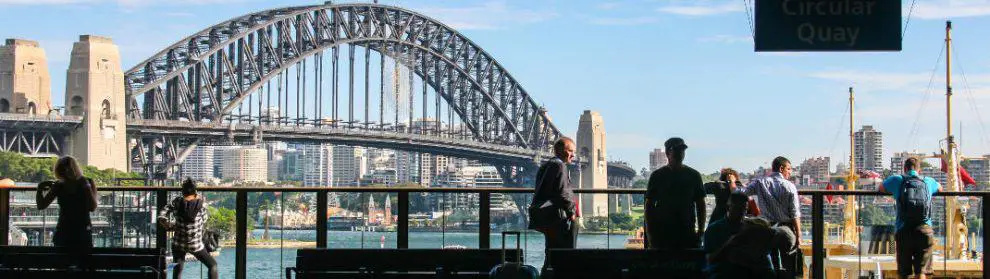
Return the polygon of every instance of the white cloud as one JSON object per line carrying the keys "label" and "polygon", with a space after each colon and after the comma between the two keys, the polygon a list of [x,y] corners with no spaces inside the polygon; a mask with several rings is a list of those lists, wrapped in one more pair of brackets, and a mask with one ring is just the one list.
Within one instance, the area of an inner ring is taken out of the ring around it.
{"label": "white cloud", "polygon": [[631,26],[647,24],[653,23],[657,21],[657,17],[622,17],[620,18],[594,18],[590,20],[590,23],[595,25],[618,26]]}
{"label": "white cloud", "polygon": [[454,8],[440,7],[421,7],[413,9],[423,14],[436,19],[456,29],[462,30],[473,29],[497,29],[512,25],[530,24],[545,21],[557,17],[555,12],[520,9],[508,6],[504,1],[490,1],[477,6],[459,7]]}
{"label": "white cloud", "polygon": [[244,2],[250,0],[0,0],[0,5],[60,5],[83,4],[90,4],[113,3],[119,6],[127,8],[143,7],[157,5],[201,5],[218,4]]}
{"label": "white cloud", "polygon": [[618,2],[604,2],[606,3],[601,3],[597,5],[596,4],[596,8],[603,10],[611,10],[619,7],[623,5],[622,4]]}
{"label": "white cloud", "polygon": [[0,0],[0,5],[56,5],[75,4],[79,4],[84,3],[93,2],[93,0]]}
{"label": "white cloud", "polygon": [[699,42],[709,42],[729,44],[740,43],[747,43],[752,44],[753,40],[752,36],[745,36],[731,35],[721,34],[707,37],[699,38]]}
{"label": "white cloud", "polygon": [[[933,80],[931,72],[923,72],[907,73],[852,70],[833,70],[816,72],[808,74],[809,77],[849,84],[855,84],[869,87],[873,90],[903,92],[924,92],[928,86],[930,81],[934,90],[944,90],[945,86],[944,79],[944,74],[939,67],[939,72],[935,72]],[[990,73],[970,73],[964,77],[956,72],[953,78],[953,86],[956,91],[967,90],[971,88],[975,95],[984,95],[988,93],[984,88],[990,88]]]}
{"label": "white cloud", "polygon": [[[990,15],[990,1],[986,0],[937,0],[933,1],[919,1],[913,11],[912,16],[921,19],[934,19],[941,20],[949,18],[957,18],[968,17],[985,16]],[[905,5],[904,9],[910,9],[910,5]]]}
{"label": "white cloud", "polygon": [[195,16],[195,14],[188,12],[167,12],[163,14],[170,17],[191,17]]}
{"label": "white cloud", "polygon": [[682,5],[671,5],[657,9],[658,12],[688,16],[707,16],[716,15],[739,12],[743,11],[744,7],[743,3],[737,2],[713,3],[705,2],[705,3]]}

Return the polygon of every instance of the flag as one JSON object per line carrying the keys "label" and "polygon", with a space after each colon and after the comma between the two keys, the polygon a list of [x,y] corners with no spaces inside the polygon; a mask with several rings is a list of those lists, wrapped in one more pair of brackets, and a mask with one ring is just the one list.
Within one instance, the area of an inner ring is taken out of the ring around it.
{"label": "flag", "polygon": [[[826,195],[825,198],[828,203],[832,203],[833,196],[831,195]],[[826,190],[834,190],[831,184],[832,183],[828,183],[825,189]]]}
{"label": "flag", "polygon": [[[965,169],[960,166],[958,167],[960,182],[961,182],[963,186],[968,185],[975,185],[976,181],[971,177]],[[948,165],[944,159],[942,159],[941,162],[941,170],[944,174],[948,172]]]}

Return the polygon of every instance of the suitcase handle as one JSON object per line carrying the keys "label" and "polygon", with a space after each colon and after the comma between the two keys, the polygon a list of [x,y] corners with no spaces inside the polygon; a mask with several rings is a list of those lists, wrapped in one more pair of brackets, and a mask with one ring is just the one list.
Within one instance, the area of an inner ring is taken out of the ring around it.
{"label": "suitcase handle", "polygon": [[[502,255],[503,263],[506,263],[507,249],[506,250],[505,240],[507,235],[516,235],[516,248],[517,252],[520,250],[520,244],[521,232],[517,231],[504,231],[500,234],[502,234]],[[517,253],[517,263],[522,263],[522,253]]]}

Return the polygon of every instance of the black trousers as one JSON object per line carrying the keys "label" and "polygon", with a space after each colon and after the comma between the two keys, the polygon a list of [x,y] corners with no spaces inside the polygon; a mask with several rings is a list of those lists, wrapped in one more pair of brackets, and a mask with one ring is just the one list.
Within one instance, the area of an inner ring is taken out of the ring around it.
{"label": "black trousers", "polygon": [[[215,279],[219,278],[218,276],[217,263],[213,257],[209,253],[206,249],[202,249],[191,253],[195,258],[208,267],[208,279]],[[173,271],[173,279],[180,279],[184,267],[185,257],[187,253],[181,247],[173,246],[172,248],[173,256],[173,260],[176,264]]]}
{"label": "black trousers", "polygon": [[[545,237],[545,253],[549,253],[549,249],[572,249],[576,248],[576,243],[578,232],[578,228],[576,223],[571,221],[566,221],[555,228],[551,228],[542,232]],[[545,257],[545,261],[542,269],[542,273],[546,274],[546,270],[549,265],[549,257]]]}
{"label": "black trousers", "polygon": [[[795,251],[785,251],[777,249],[771,249],[770,256],[771,254],[771,261],[775,271],[778,273],[778,278],[803,278],[804,259],[800,247]],[[778,222],[773,225],[786,227],[790,229],[791,227],[789,223]],[[801,232],[794,232],[796,236]]]}

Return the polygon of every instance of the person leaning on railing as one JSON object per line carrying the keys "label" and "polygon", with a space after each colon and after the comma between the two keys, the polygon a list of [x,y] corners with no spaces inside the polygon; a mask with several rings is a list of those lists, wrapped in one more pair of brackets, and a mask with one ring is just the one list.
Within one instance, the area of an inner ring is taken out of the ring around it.
{"label": "person leaning on railing", "polygon": [[[172,248],[173,260],[176,264],[173,274],[173,279],[179,279],[183,270],[186,254],[190,253],[202,263],[208,267],[208,279],[214,279],[218,278],[217,262],[207,250],[203,242],[204,228],[208,218],[205,198],[198,194],[195,182],[187,178],[182,184],[182,196],[174,199],[170,202],[159,212],[158,223],[164,230],[174,230]],[[174,217],[175,222],[170,222],[169,216]]]}
{"label": "person leaning on railing", "polygon": [[[556,157],[544,163],[539,170],[536,177],[536,187],[533,200],[528,210],[530,221],[529,228],[542,232],[545,236],[545,242],[546,252],[550,249],[575,249],[578,229],[575,217],[579,217],[573,192],[571,188],[567,164],[573,161],[576,149],[575,144],[571,139],[565,137],[558,140],[554,145],[554,150]],[[545,263],[544,270],[550,265]]]}
{"label": "person leaning on railing", "polygon": [[92,232],[92,225],[89,213],[95,211],[98,205],[98,196],[97,187],[93,180],[84,176],[76,160],[72,157],[67,156],[58,159],[53,169],[53,173],[57,180],[38,183],[36,195],[36,202],[38,210],[46,209],[56,198],[58,202],[59,215],[53,240],[55,246],[66,252],[74,254],[82,261],[82,256],[88,255],[93,247]]}
{"label": "person leaning on railing", "polygon": [[933,194],[942,190],[942,186],[933,178],[919,175],[918,170],[922,169],[918,158],[912,157],[905,160],[903,174],[889,176],[880,187],[880,191],[891,193],[896,201],[897,207],[897,213],[895,223],[896,259],[899,278],[907,278],[913,273],[916,278],[924,279],[933,273],[931,256],[935,241],[931,217]]}

